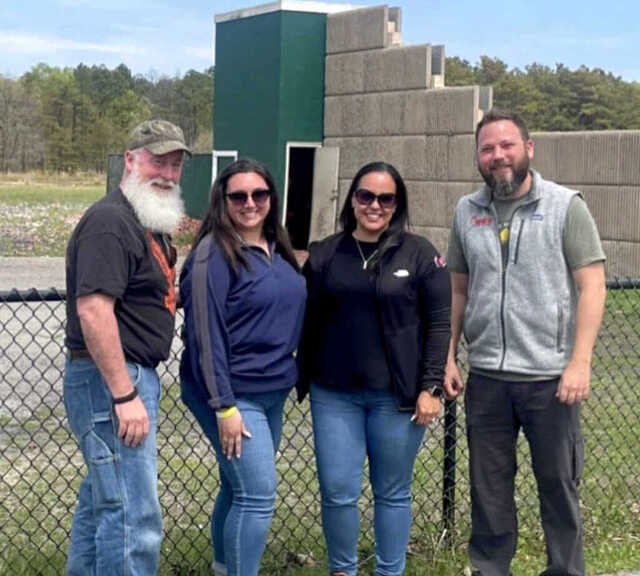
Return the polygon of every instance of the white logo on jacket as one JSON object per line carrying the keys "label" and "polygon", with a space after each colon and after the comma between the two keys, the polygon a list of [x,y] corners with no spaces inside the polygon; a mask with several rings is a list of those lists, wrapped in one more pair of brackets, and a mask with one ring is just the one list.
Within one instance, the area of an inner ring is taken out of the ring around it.
{"label": "white logo on jacket", "polygon": [[399,269],[395,271],[394,270],[393,275],[398,278],[405,278],[409,276],[410,275],[408,270],[404,269]]}

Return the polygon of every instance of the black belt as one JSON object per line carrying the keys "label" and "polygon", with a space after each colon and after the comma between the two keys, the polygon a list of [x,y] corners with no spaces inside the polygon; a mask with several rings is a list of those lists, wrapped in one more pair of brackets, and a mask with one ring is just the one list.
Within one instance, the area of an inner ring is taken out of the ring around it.
{"label": "black belt", "polygon": [[71,360],[80,360],[85,359],[92,360],[91,355],[87,349],[67,349],[67,357]]}

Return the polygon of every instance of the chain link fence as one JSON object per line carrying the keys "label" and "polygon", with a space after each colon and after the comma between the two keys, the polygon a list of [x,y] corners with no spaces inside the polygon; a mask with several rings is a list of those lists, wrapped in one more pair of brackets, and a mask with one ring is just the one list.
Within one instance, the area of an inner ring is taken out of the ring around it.
{"label": "chain link fence", "polygon": [[[67,426],[62,399],[62,378],[65,358],[64,339],[65,308],[64,291],[0,292],[0,574],[62,573],[73,511],[84,466],[80,452]],[[591,396],[582,409],[587,461],[582,488],[583,512],[586,544],[607,539],[614,546],[640,544],[640,280],[609,280],[607,307],[594,358]],[[160,574],[206,574],[211,561],[209,520],[218,482],[213,450],[179,397],[178,364],[182,343],[176,335],[170,360],[158,368],[164,386],[158,434],[159,464],[159,492],[165,521]],[[464,552],[470,520],[464,411],[454,403],[447,403],[444,418],[428,431],[415,467],[411,554],[425,559],[425,564],[445,548]],[[286,406],[283,439],[277,459],[279,474],[279,496],[262,570],[263,574],[295,574],[308,566],[323,567],[325,557],[308,401],[300,405],[290,400]],[[517,493],[521,538],[535,538],[542,544],[536,489],[525,444],[521,437]],[[361,506],[361,555],[364,563],[373,552],[373,503],[366,479]]]}

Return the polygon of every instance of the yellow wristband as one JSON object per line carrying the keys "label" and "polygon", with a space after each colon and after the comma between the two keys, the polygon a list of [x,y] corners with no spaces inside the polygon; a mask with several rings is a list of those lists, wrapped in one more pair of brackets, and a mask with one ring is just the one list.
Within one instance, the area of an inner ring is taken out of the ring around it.
{"label": "yellow wristband", "polygon": [[223,410],[216,411],[216,418],[219,419],[226,419],[230,417],[236,413],[237,412],[237,408],[235,405],[230,407]]}

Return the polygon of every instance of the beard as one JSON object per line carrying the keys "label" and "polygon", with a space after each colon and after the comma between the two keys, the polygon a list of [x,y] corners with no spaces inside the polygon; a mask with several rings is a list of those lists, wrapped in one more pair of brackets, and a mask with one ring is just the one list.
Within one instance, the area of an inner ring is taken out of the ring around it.
{"label": "beard", "polygon": [[494,198],[499,199],[509,199],[513,197],[527,177],[529,170],[529,158],[525,153],[523,157],[515,161],[511,166],[512,172],[511,178],[496,178],[491,170],[498,168],[506,164],[502,161],[493,162],[488,170],[479,169],[484,180],[491,191]]}
{"label": "beard", "polygon": [[[130,203],[136,215],[143,226],[153,232],[170,233],[176,229],[184,215],[184,205],[181,195],[181,189],[179,185],[167,180],[160,178],[144,181],[141,178],[135,165],[127,180],[122,184],[121,188],[124,195]],[[153,188],[154,183],[171,187],[167,191],[160,192]]]}

